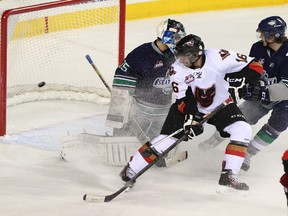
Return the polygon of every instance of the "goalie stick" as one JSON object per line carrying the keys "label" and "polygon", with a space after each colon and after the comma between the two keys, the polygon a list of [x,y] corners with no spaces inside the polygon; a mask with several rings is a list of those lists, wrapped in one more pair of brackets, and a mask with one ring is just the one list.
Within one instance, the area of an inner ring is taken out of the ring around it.
{"label": "goalie stick", "polygon": [[[100,195],[86,194],[83,196],[83,200],[89,202],[93,202],[97,203],[108,202],[114,199],[115,198],[132,185],[134,184],[135,180],[141,176],[144,173],[158,161],[163,158],[166,154],[180,143],[187,138],[188,131],[185,131],[185,133],[181,138],[176,141],[168,148],[164,151],[153,161],[141,170],[134,176],[128,181],[124,184],[125,185],[115,192],[109,195],[103,196]],[[228,104],[232,102],[232,98],[229,98],[221,104],[215,109],[210,113],[206,115],[204,119],[197,124],[202,125],[215,115],[215,114],[223,108]],[[183,131],[183,127],[163,139],[157,142],[152,146],[154,146],[162,142],[170,137],[171,137]]]}
{"label": "goalie stick", "polygon": [[89,57],[91,56],[87,54],[86,56],[85,56],[87,60],[93,68],[103,83],[109,92],[111,93],[111,90],[109,86],[102,76],[99,70],[94,63],[91,57]]}
{"label": "goalie stick", "polygon": [[[178,162],[180,162],[186,160],[188,157],[188,153],[189,152],[185,151],[178,154],[164,158],[164,161],[161,166],[163,167],[167,167]],[[111,95],[111,89],[101,74],[100,70],[97,68],[89,54],[88,53],[85,57],[100,78],[103,83]],[[140,132],[147,140],[149,139],[144,132],[134,117],[132,117],[132,121],[133,121]],[[112,125],[108,125],[108,126],[113,127]],[[116,125],[113,126],[116,127]],[[108,114],[109,116],[109,113]]]}

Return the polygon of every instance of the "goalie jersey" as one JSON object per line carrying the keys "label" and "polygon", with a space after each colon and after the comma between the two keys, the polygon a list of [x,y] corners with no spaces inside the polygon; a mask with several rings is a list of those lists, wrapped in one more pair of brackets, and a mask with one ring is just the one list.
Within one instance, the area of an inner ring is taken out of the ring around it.
{"label": "goalie jersey", "polygon": [[169,105],[170,107],[172,100],[172,91],[169,77],[166,75],[171,65],[175,60],[174,54],[168,49],[163,54],[157,47],[154,42],[150,42],[141,45],[128,54],[124,61],[116,70],[114,77],[113,83],[113,87],[122,88],[127,89],[131,95],[135,98],[138,103],[143,103],[147,105],[165,106]]}

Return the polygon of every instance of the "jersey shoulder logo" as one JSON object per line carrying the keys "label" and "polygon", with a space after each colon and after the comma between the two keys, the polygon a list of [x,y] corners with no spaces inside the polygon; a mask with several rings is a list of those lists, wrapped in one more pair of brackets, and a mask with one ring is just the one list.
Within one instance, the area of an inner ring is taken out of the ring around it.
{"label": "jersey shoulder logo", "polygon": [[162,60],[158,60],[154,66],[154,69],[159,68],[164,66],[164,64]]}
{"label": "jersey shoulder logo", "polygon": [[225,50],[226,49],[221,49],[219,52],[219,54],[222,59],[223,60],[229,56],[230,55],[229,51]]}
{"label": "jersey shoulder logo", "polygon": [[173,66],[171,66],[168,71],[167,73],[169,77],[170,76],[177,74],[176,73],[176,71],[175,71]]}
{"label": "jersey shoulder logo", "polygon": [[265,61],[265,59],[263,58],[259,58],[258,62],[263,65],[264,65]]}

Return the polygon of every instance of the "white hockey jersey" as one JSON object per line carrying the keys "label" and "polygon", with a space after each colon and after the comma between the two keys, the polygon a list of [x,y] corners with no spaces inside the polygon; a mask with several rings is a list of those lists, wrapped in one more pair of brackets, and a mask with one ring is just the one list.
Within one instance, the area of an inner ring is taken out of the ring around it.
{"label": "white hockey jersey", "polygon": [[176,99],[181,99],[179,98],[185,97],[185,93],[188,87],[188,85],[191,86],[194,96],[197,101],[198,111],[205,114],[209,113],[226,100],[230,95],[228,91],[229,87],[229,84],[224,78],[226,74],[231,73],[239,72],[254,59],[245,55],[230,51],[222,49],[217,50],[213,50],[207,49],[205,52],[206,59],[204,64],[201,68],[193,69],[189,68],[185,66],[178,60],[172,65],[170,73],[170,79],[172,86]]}

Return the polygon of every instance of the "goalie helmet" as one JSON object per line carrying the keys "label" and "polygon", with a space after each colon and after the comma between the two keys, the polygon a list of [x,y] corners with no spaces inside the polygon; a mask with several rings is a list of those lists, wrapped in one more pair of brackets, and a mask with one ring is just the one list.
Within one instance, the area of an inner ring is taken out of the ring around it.
{"label": "goalie helmet", "polygon": [[264,34],[265,40],[267,40],[273,36],[277,39],[279,39],[285,36],[285,32],[287,27],[286,23],[281,17],[277,16],[273,16],[263,19],[258,25],[257,32],[260,33]]}
{"label": "goalie helmet", "polygon": [[200,57],[204,52],[204,44],[199,36],[191,34],[189,34],[181,39],[177,44],[175,49],[175,53],[176,57],[185,56],[187,56],[188,57],[191,64],[195,63]]}
{"label": "goalie helmet", "polygon": [[174,48],[176,43],[183,37],[186,35],[185,29],[182,23],[175,20],[169,19],[162,21],[158,26],[156,30],[157,32],[157,37],[161,39],[163,41],[161,42],[165,44],[171,49],[173,49]]}

